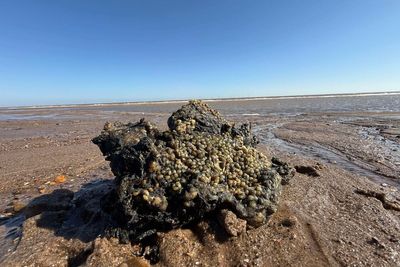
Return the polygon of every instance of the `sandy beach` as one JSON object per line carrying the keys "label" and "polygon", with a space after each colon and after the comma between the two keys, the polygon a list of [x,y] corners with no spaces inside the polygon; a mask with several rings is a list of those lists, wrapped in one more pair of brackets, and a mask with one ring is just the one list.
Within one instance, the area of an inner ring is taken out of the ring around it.
{"label": "sandy beach", "polygon": [[[258,148],[270,157],[276,156],[290,163],[297,171],[290,183],[284,187],[278,210],[267,224],[232,238],[218,238],[218,229],[210,225],[202,224],[186,229],[179,229],[160,234],[160,259],[157,266],[399,266],[400,261],[400,123],[399,96],[371,96],[366,98],[348,97],[339,104],[335,98],[316,99],[253,100],[229,102],[210,101],[211,106],[219,110],[232,121],[251,123],[254,131],[261,141]],[[82,190],[82,186],[98,181],[113,179],[113,175],[101,152],[91,141],[101,130],[106,121],[136,121],[143,117],[165,130],[167,117],[182,103],[160,103],[156,104],[137,104],[94,107],[62,107],[1,110],[0,131],[0,260],[2,266],[76,266],[82,264],[97,266],[144,266],[148,263],[132,255],[139,248],[103,238],[85,241],[59,235],[52,227],[40,227],[41,214],[26,218],[16,218],[18,212],[35,199],[51,194],[56,189],[63,189],[75,192]]]}

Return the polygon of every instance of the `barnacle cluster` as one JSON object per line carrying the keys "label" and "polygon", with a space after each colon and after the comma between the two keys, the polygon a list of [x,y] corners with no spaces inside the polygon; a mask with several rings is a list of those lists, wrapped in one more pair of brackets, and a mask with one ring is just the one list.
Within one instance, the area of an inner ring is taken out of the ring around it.
{"label": "barnacle cluster", "polygon": [[158,230],[166,230],[200,220],[205,216],[220,209],[230,209],[253,226],[258,226],[266,222],[267,218],[275,211],[281,188],[281,174],[285,175],[290,172],[278,171],[268,158],[253,147],[257,140],[252,136],[248,126],[236,127],[223,119],[218,112],[199,101],[192,101],[173,114],[167,122],[171,130],[160,132],[149,122],[142,120],[137,123],[123,124],[119,123],[107,124],[101,135],[93,140],[111,162],[111,166],[116,178],[115,204],[119,213],[120,220],[130,239],[149,235]]}
{"label": "barnacle cluster", "polygon": [[[165,183],[165,188],[169,195],[182,196],[182,203],[185,208],[196,207],[195,199],[199,196],[196,184],[202,183],[209,186],[210,193],[216,196],[228,192],[243,205],[243,208],[258,210],[257,222],[263,223],[266,215],[262,212],[269,203],[270,192],[265,188],[264,183],[268,181],[268,174],[271,164],[265,156],[252,147],[248,147],[243,144],[243,138],[239,137],[233,139],[229,136],[192,133],[179,133],[180,127],[177,127],[177,132],[172,134],[174,138],[165,145],[160,143],[156,151],[157,156],[148,162],[147,176],[143,178],[144,185],[149,185],[147,179],[156,181],[153,187],[138,188],[133,192],[134,196],[141,197],[150,205],[165,211],[168,206],[168,197],[164,195],[160,196],[157,190],[161,183]],[[277,174],[275,187],[279,186],[280,178]],[[244,212],[241,216],[246,216]]]}

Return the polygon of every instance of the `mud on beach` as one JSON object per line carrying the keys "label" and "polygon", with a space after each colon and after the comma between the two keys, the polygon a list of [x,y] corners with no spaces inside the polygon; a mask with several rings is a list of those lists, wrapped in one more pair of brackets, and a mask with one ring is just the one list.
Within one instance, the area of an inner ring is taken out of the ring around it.
{"label": "mud on beach", "polygon": [[[313,112],[298,114],[257,114],[253,111],[239,114],[230,110],[226,103],[209,103],[213,108],[219,108],[228,119],[238,123],[251,122],[253,130],[260,139],[259,150],[269,158],[275,157],[287,162],[297,170],[288,184],[283,186],[277,210],[264,225],[257,228],[250,227],[232,237],[216,219],[157,234],[159,266],[369,266],[395,266],[400,264],[400,185],[400,112]],[[19,116],[26,115],[24,119],[0,121],[0,190],[2,218],[0,252],[1,264],[5,266],[81,266],[147,266],[150,261],[139,255],[151,255],[153,246],[124,244],[115,239],[97,236],[101,228],[86,227],[88,222],[95,222],[99,196],[111,189],[114,176],[99,150],[90,140],[99,134],[106,121],[138,121],[143,117],[156,124],[159,129],[167,129],[167,119],[180,103],[141,107],[132,111],[123,110],[112,111],[87,108],[27,111],[18,111]],[[88,194],[92,202],[84,202]],[[56,112],[57,116],[43,117]],[[145,114],[137,110],[146,110]]]}

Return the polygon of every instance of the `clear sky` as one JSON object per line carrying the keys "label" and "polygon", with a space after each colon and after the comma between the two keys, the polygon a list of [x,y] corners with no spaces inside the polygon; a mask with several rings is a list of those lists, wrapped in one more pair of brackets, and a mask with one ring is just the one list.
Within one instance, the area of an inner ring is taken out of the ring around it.
{"label": "clear sky", "polygon": [[21,105],[176,99],[333,93],[400,90],[400,0],[292,0],[260,1],[214,0],[188,1],[119,0],[115,1],[55,0],[1,0],[0,5],[0,106]]}

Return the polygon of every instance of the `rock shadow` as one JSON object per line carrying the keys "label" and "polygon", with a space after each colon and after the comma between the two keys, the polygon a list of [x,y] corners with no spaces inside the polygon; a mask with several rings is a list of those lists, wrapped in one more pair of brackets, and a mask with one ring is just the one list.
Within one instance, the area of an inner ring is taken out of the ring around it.
{"label": "rock shadow", "polygon": [[[97,180],[84,184],[77,193],[67,189],[57,189],[50,193],[42,195],[33,199],[18,213],[1,222],[2,227],[8,227],[11,231],[10,222],[16,221],[18,217],[18,224],[12,224],[12,228],[19,228],[20,238],[23,233],[23,222],[29,218],[37,216],[36,223],[37,227],[51,229],[56,236],[60,236],[69,239],[78,239],[86,243],[92,241],[97,237],[102,236],[105,232],[106,228],[115,224],[110,215],[101,209],[101,204],[107,194],[113,190],[114,186],[113,180]],[[15,239],[16,235],[6,235],[5,238],[10,238]]]}
{"label": "rock shadow", "polygon": [[61,236],[67,239],[75,238],[85,242],[93,241],[97,237],[103,235],[106,228],[114,224],[112,219],[109,214],[103,211],[101,203],[109,192],[113,190],[115,183],[111,180],[98,180],[83,185],[80,190],[75,193],[69,190],[61,189],[53,191],[51,194],[45,195],[32,200],[27,207],[27,212],[36,211],[41,213],[40,217],[37,221],[37,226],[53,230],[56,236]]}

